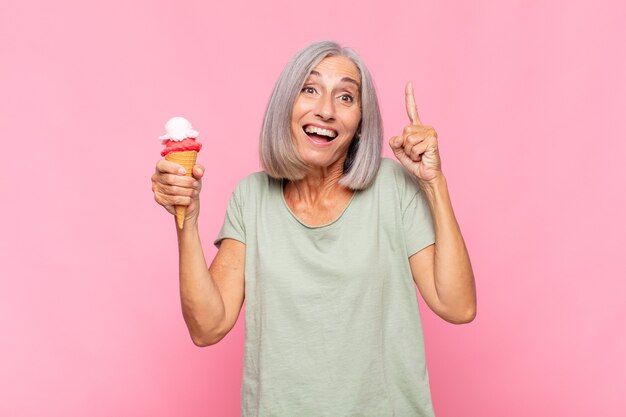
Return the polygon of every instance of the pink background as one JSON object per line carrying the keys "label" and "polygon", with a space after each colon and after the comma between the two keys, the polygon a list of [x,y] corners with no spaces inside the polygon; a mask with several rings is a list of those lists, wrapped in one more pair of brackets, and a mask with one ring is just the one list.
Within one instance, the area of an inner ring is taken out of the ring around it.
{"label": "pink background", "polygon": [[626,293],[624,159],[626,153],[623,114],[626,109],[626,3],[618,1],[427,1],[341,2],[336,0],[252,2],[154,1],[45,1],[3,0],[0,13],[0,100],[2,227],[0,246],[0,416],[238,416],[243,336],[242,320],[221,344],[202,350],[192,345],[180,314],[174,222],[153,201],[149,180],[161,147],[156,139],[170,115],[184,115],[194,123],[205,145],[199,160],[207,167],[201,223],[207,258],[216,253],[211,243],[221,225],[226,202],[237,180],[257,169],[257,136],[267,99],[280,70],[294,52],[314,40],[330,38],[354,47],[369,65],[379,92],[387,136],[399,133],[406,122],[402,90],[407,79],[414,82],[422,120],[436,127],[455,208],[472,256],[479,293],[479,314],[472,324],[454,327],[422,308],[434,405],[438,416],[625,416]]}

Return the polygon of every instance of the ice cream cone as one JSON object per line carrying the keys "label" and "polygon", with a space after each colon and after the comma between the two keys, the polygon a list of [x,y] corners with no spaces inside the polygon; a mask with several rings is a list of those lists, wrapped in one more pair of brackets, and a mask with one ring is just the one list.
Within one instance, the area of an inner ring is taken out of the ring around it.
{"label": "ice cream cone", "polygon": [[[178,164],[184,167],[186,171],[185,176],[191,176],[193,167],[195,164],[198,152],[196,151],[183,151],[181,152],[173,152],[166,155],[165,158],[167,160]],[[176,218],[179,229],[182,229],[185,217],[186,210],[186,206],[175,206]]]}

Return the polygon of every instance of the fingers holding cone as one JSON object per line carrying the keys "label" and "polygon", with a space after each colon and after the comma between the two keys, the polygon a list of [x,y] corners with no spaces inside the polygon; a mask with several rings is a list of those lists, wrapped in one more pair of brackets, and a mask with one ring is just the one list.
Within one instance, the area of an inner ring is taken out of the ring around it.
{"label": "fingers holding cone", "polygon": [[[193,172],[193,168],[195,164],[197,156],[197,151],[183,151],[181,152],[173,152],[169,154],[165,157],[168,161],[173,162],[182,166],[185,170],[185,176],[191,177]],[[175,205],[176,218],[179,229],[182,229],[185,217],[186,211],[186,205]]]}
{"label": "fingers holding cone", "polygon": [[152,178],[152,189],[154,193],[155,201],[161,205],[170,213],[176,215],[177,225],[181,228],[186,212],[186,208],[192,204],[193,200],[197,200],[202,186],[202,178],[204,174],[204,168],[202,164],[190,165],[190,161],[186,161],[183,166],[180,161],[175,158],[169,158],[165,157],[157,162],[155,172]]}

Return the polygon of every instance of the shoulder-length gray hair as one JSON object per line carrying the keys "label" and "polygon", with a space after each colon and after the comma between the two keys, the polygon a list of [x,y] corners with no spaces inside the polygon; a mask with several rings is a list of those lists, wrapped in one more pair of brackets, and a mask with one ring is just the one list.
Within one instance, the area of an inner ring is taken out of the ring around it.
{"label": "shoulder-length gray hair", "polygon": [[282,72],[274,88],[266,110],[260,137],[260,157],[262,166],[271,177],[292,180],[302,179],[306,175],[307,165],[300,159],[291,134],[291,120],[293,106],[307,78],[315,67],[325,58],[331,56],[342,56],[351,60],[359,70],[361,77],[360,97],[361,113],[360,125],[349,147],[347,157],[344,164],[343,176],[340,180],[341,184],[351,189],[356,190],[367,188],[373,180],[378,170],[381,159],[383,128],[378,102],[371,76],[359,56],[351,48],[343,48],[335,42],[321,41],[312,44],[299,51],[291,60]]}

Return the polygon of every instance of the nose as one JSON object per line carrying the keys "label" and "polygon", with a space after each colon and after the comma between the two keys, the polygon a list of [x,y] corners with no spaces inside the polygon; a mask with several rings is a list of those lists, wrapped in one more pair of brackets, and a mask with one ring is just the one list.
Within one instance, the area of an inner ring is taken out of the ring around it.
{"label": "nose", "polygon": [[319,98],[315,110],[315,115],[325,121],[334,120],[335,110],[334,103],[330,94],[322,94]]}

